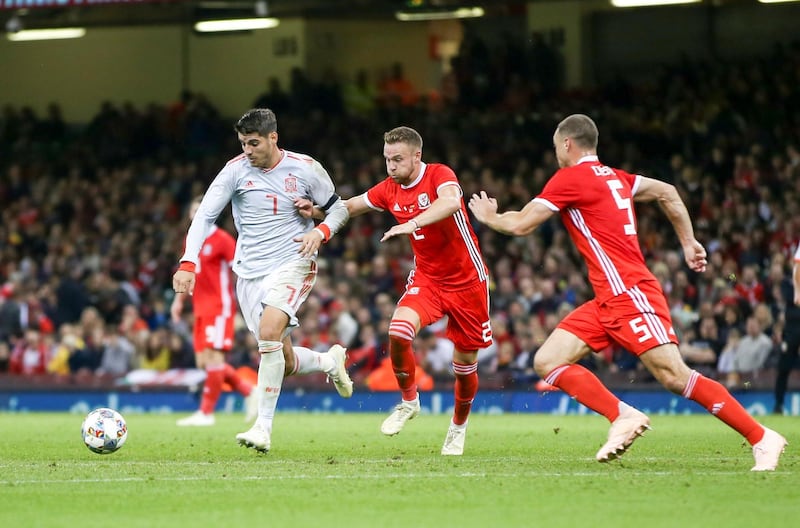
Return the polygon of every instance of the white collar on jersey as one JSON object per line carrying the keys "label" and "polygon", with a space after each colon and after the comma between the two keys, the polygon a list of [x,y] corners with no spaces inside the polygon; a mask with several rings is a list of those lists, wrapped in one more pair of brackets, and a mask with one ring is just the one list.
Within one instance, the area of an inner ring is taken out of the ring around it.
{"label": "white collar on jersey", "polygon": [[588,155],[579,159],[576,164],[580,164],[586,162],[598,162],[600,158],[596,155]]}
{"label": "white collar on jersey", "polygon": [[408,189],[413,187],[420,182],[425,172],[426,168],[426,163],[422,162],[420,164],[420,169],[419,173],[417,177],[414,181],[407,185],[401,185],[402,190],[403,189]]}

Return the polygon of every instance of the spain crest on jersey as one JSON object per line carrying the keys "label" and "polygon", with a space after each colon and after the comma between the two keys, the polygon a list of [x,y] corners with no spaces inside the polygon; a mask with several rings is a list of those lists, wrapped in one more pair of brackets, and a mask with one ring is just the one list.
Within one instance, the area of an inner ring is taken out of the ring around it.
{"label": "spain crest on jersey", "polygon": [[285,192],[289,193],[298,192],[297,182],[297,178],[293,176],[289,176],[284,179],[285,188]]}
{"label": "spain crest on jersey", "polygon": [[427,193],[421,193],[418,197],[418,204],[420,209],[424,209],[430,206],[431,205],[430,200],[430,199]]}

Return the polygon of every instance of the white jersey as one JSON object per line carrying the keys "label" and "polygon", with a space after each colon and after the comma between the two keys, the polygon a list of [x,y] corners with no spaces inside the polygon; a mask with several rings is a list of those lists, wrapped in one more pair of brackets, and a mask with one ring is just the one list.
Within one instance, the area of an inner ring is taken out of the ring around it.
{"label": "white jersey", "polygon": [[267,169],[254,168],[244,154],[229,161],[212,182],[204,196],[187,233],[185,254],[180,260],[198,263],[198,254],[208,232],[229,201],[232,205],[232,216],[238,233],[233,270],[239,277],[251,279],[264,276],[289,261],[301,259],[298,242],[293,241],[315,227],[313,219],[301,217],[294,204],[297,198],[307,198],[318,204],[329,204],[338,199],[332,180],[320,163],[309,156],[281,150],[281,159],[273,168]]}

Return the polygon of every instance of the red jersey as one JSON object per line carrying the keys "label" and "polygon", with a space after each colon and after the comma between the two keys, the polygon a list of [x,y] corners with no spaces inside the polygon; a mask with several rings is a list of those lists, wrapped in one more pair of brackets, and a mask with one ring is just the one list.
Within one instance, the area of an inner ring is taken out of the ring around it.
{"label": "red jersey", "polygon": [[633,202],[641,177],[603,165],[596,156],[585,156],[576,165],[558,170],[545,185],[542,191],[534,200],[559,213],[566,228],[577,248],[587,263],[588,276],[599,304],[625,292],[643,280],[657,280],[646,265],[637,236],[637,225]]}
{"label": "red jersey", "polygon": [[[474,285],[476,281],[487,281],[488,271],[479,249],[477,238],[469,222],[466,207],[462,198],[460,209],[450,217],[416,230],[409,236],[415,260],[415,282],[429,281],[445,291],[456,291]],[[390,211],[398,223],[405,223],[425,211],[438,198],[438,191],[446,185],[459,185],[456,175],[449,167],[441,164],[422,164],[419,178],[407,186],[399,185],[389,177],[368,190],[364,197],[368,205],[374,209]]]}
{"label": "red jersey", "polygon": [[192,301],[195,316],[218,316],[231,317],[235,311],[231,263],[234,257],[236,243],[234,238],[224,230],[214,226],[202,245],[196,270],[196,281]]}

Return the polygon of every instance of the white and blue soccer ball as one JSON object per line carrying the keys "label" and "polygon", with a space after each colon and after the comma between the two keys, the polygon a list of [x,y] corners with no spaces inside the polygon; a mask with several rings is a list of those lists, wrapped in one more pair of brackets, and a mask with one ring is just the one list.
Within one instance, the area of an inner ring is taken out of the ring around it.
{"label": "white and blue soccer ball", "polygon": [[116,452],[124,445],[128,433],[126,421],[120,413],[113,409],[107,408],[99,408],[90,412],[83,421],[81,432],[84,443],[92,452],[100,454],[108,454]]}

